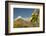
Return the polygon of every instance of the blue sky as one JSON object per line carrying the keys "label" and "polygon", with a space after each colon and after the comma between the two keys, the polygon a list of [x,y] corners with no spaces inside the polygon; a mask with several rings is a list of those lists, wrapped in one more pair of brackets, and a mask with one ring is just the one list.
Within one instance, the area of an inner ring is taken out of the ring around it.
{"label": "blue sky", "polygon": [[32,13],[34,10],[35,9],[29,8],[14,8],[13,11],[14,9],[13,13],[14,11],[13,15],[14,17],[12,18],[17,18],[18,16],[22,16],[24,18],[31,17]]}

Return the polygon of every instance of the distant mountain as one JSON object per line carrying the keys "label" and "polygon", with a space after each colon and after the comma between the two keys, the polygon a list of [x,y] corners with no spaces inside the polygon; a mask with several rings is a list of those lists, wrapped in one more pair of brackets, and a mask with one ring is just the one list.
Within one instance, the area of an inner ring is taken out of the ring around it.
{"label": "distant mountain", "polygon": [[21,18],[23,17],[19,16],[15,19],[14,23],[14,27],[19,27],[23,26],[24,27],[31,26],[31,22],[27,20],[24,19],[26,18]]}
{"label": "distant mountain", "polygon": [[16,19],[15,17],[15,21],[19,19],[25,20],[26,19],[20,16],[19,15]]}

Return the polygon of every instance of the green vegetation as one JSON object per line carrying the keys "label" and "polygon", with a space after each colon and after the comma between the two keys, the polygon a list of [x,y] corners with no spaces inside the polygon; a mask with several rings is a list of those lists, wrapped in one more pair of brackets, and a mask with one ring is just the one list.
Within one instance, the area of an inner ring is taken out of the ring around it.
{"label": "green vegetation", "polygon": [[[33,26],[39,26],[39,23],[37,19],[38,19],[38,17],[35,17],[31,21],[33,25]],[[37,18],[37,19],[36,18]]]}
{"label": "green vegetation", "polygon": [[34,13],[32,16],[31,23],[32,21],[33,27],[34,27],[38,26],[37,27],[39,26],[39,11],[38,13]]}

